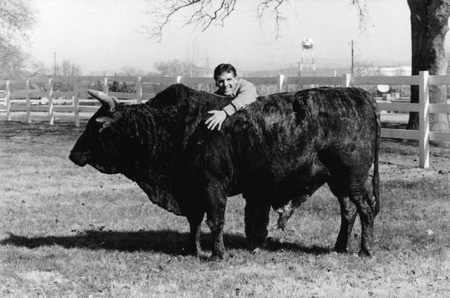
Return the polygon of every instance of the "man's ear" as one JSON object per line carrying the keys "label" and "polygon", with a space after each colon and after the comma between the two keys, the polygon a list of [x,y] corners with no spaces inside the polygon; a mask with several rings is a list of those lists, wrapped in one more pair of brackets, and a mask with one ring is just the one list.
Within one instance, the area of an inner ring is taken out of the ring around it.
{"label": "man's ear", "polygon": [[96,119],[96,123],[97,122],[103,125],[102,126],[99,131],[100,133],[105,129],[111,126],[114,120],[113,118],[106,116],[101,116]]}

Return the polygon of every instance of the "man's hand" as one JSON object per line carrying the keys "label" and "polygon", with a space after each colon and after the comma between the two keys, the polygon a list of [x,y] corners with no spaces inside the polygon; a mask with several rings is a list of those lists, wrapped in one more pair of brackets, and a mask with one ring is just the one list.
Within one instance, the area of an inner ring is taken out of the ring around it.
{"label": "man's hand", "polygon": [[208,111],[209,114],[213,114],[213,116],[212,116],[206,120],[205,124],[206,124],[208,129],[213,130],[214,130],[217,125],[220,132],[223,121],[226,119],[227,115],[224,110],[211,110],[213,111]]}

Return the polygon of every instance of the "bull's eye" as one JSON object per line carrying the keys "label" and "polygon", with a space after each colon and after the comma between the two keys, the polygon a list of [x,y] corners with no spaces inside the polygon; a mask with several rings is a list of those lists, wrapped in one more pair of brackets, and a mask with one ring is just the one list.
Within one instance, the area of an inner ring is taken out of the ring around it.
{"label": "bull's eye", "polygon": [[100,117],[96,119],[96,122],[102,125],[99,130],[99,133],[102,133],[102,131],[111,126],[112,120],[110,117]]}
{"label": "bull's eye", "polygon": [[108,123],[106,123],[101,126],[103,127],[100,127],[99,132],[100,133],[101,133],[106,129],[110,128],[111,125]]}

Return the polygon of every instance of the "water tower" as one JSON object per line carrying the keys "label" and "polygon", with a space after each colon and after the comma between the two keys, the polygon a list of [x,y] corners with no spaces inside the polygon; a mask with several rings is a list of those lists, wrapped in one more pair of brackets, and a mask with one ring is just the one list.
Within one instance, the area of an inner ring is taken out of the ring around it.
{"label": "water tower", "polygon": [[316,72],[315,60],[314,55],[314,43],[312,39],[308,37],[304,39],[303,38],[301,45],[302,46],[301,51],[301,60],[299,64],[299,76],[300,76],[305,72],[312,72],[313,76],[315,76]]}

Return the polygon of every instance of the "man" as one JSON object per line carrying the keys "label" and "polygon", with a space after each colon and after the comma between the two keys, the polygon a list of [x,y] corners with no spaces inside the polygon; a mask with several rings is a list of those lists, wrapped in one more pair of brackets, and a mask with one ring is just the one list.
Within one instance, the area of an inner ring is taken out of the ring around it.
{"label": "man", "polygon": [[[257,95],[255,86],[251,83],[243,79],[238,79],[236,69],[230,64],[219,64],[214,71],[214,78],[218,89],[214,94],[225,96],[230,98],[230,103],[221,110],[215,110],[207,112],[213,115],[205,122],[209,129],[213,130],[217,127],[219,131],[223,123],[226,118],[243,109],[252,103],[256,101]],[[256,198],[246,198],[245,215],[245,233],[249,243],[249,247],[253,252],[257,252],[259,248],[265,246],[268,233],[267,228],[269,221],[269,216],[270,206],[263,204]]]}
{"label": "man", "polygon": [[225,96],[230,98],[231,102],[221,110],[216,110],[208,111],[212,116],[206,120],[205,124],[207,125],[208,129],[214,130],[216,127],[220,130],[223,123],[226,118],[243,109],[250,104],[256,101],[257,95],[255,86],[251,83],[243,79],[238,79],[236,69],[230,64],[219,64],[214,71],[214,78],[218,89],[214,94]]}

